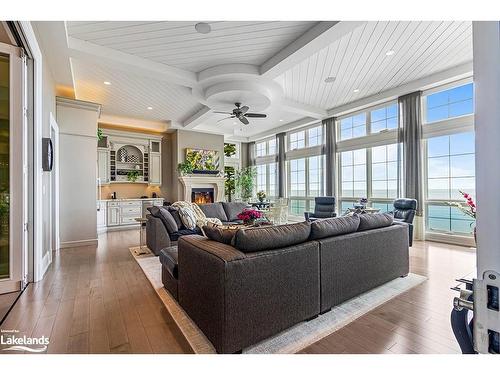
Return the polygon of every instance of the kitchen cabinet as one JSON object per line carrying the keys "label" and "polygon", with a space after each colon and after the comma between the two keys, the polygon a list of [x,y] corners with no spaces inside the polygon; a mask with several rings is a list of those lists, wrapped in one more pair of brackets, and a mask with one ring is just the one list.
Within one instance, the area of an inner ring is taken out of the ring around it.
{"label": "kitchen cabinet", "polygon": [[161,185],[161,154],[157,153],[150,153],[150,166],[149,170],[150,176],[150,185]]}
{"label": "kitchen cabinet", "polygon": [[108,202],[107,213],[107,225],[108,227],[112,226],[116,226],[120,225],[120,208],[117,203],[115,204],[110,204],[116,202]]}
{"label": "kitchen cabinet", "polygon": [[98,177],[100,180],[101,185],[105,185],[110,183],[110,165],[109,161],[110,157],[109,150],[107,149],[103,149],[99,148],[97,152],[98,162]]}

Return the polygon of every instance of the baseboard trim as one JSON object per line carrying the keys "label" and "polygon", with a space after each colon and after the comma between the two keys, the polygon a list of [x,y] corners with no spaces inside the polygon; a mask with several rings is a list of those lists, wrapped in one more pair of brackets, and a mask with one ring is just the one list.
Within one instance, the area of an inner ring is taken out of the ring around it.
{"label": "baseboard trim", "polygon": [[98,244],[98,240],[96,239],[93,239],[89,240],[73,241],[61,242],[60,247],[60,249],[71,248],[75,247],[88,246],[97,246]]}

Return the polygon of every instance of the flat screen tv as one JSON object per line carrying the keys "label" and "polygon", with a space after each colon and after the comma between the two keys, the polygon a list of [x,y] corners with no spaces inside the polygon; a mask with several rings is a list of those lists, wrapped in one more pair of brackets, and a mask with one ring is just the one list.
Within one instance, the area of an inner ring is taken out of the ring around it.
{"label": "flat screen tv", "polygon": [[212,150],[205,150],[201,149],[187,148],[186,151],[186,161],[190,163],[190,164],[193,169],[193,173],[214,174],[219,174],[219,158],[218,151]]}

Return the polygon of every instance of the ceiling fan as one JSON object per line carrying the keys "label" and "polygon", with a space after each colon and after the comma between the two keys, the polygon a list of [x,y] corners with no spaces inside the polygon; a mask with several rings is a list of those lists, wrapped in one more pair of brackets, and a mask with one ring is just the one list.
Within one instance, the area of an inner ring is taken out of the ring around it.
{"label": "ceiling fan", "polygon": [[266,114],[256,113],[248,113],[249,108],[250,107],[246,106],[241,107],[241,103],[236,102],[238,103],[235,103],[236,108],[231,112],[224,112],[214,111],[214,113],[225,114],[232,115],[230,116],[225,118],[218,121],[218,122],[231,118],[236,118],[240,120],[243,124],[247,125],[250,123],[249,122],[247,118],[266,118],[267,116]]}

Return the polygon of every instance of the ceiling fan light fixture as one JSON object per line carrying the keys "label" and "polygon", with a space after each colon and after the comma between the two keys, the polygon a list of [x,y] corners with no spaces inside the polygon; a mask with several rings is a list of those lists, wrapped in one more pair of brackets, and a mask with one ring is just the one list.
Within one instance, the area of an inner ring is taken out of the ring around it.
{"label": "ceiling fan light fixture", "polygon": [[324,82],[327,83],[333,83],[336,79],[336,77],[330,76],[326,78],[325,78]]}
{"label": "ceiling fan light fixture", "polygon": [[200,23],[195,24],[195,30],[199,33],[203,34],[207,34],[211,32],[211,27],[208,23],[202,22],[198,22]]}

